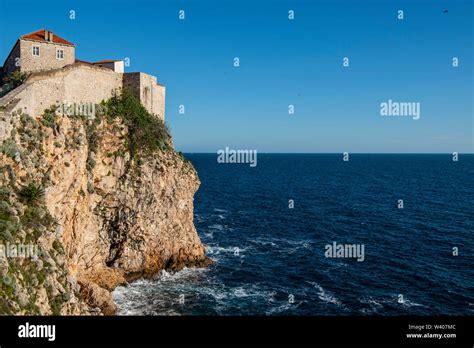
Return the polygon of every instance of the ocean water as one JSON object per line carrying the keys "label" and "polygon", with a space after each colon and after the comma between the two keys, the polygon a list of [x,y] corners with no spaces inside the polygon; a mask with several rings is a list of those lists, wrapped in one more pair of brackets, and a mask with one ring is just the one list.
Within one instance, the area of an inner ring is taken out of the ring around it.
{"label": "ocean water", "polygon": [[[164,271],[153,280],[141,280],[113,291],[119,315],[435,315],[474,315],[474,155],[460,155],[458,162],[453,162],[450,155],[351,155],[349,162],[343,162],[340,154],[258,154],[258,166],[252,168],[247,164],[217,164],[216,154],[187,154],[199,173],[202,184],[195,197],[195,225],[209,256],[216,262],[208,269],[186,269],[173,274]],[[325,246],[334,242],[341,244],[364,244],[365,260],[360,262],[353,258],[329,258],[325,256]],[[403,199],[403,209],[398,209],[398,199]],[[294,200],[294,209],[289,208],[289,199]],[[458,247],[458,256],[453,255],[453,247]]]}

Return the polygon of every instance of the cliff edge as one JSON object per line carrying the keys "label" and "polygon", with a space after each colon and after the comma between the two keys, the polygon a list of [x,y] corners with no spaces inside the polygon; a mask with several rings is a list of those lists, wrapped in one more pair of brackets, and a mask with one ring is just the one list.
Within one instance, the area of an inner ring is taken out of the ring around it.
{"label": "cliff edge", "polygon": [[[39,115],[28,115],[21,109],[13,111],[0,110],[0,245],[4,246],[0,253],[0,314],[81,315],[114,314],[116,309],[110,293],[116,286],[141,277],[150,277],[163,269],[178,270],[186,266],[206,266],[210,263],[193,224],[193,197],[200,184],[197,174],[191,163],[173,149],[172,140],[162,120],[149,114],[132,95],[125,91],[103,102],[93,116],[64,114],[54,105]],[[20,248],[33,250],[30,256],[20,255]]]}

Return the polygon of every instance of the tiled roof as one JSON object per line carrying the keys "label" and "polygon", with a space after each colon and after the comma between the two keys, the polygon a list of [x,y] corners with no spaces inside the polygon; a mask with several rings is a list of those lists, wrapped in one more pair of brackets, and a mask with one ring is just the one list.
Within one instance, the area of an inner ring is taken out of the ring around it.
{"label": "tiled roof", "polygon": [[[48,42],[45,38],[45,34],[46,30],[45,29],[41,29],[41,30],[24,35],[20,37],[20,39],[24,39],[42,42]],[[52,42],[55,43],[67,45],[75,46],[74,44],[60,37],[53,33],[53,38]]]}
{"label": "tiled roof", "polygon": [[121,60],[102,60],[100,61],[92,63],[94,64],[98,64],[109,63],[118,62]]}
{"label": "tiled roof", "polygon": [[81,63],[93,65],[93,63],[87,61],[76,59],[75,58],[75,63]]}

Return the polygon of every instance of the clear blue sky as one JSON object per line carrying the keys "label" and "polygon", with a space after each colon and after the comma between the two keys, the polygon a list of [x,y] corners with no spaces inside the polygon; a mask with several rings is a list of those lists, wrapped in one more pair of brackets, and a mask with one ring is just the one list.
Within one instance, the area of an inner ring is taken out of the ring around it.
{"label": "clear blue sky", "polygon": [[[77,45],[76,57],[83,60],[120,59],[130,56],[131,64],[127,71],[142,71],[155,75],[167,88],[166,117],[178,149],[185,152],[213,152],[226,146],[238,149],[256,149],[261,152],[473,152],[473,2],[457,0],[299,1],[228,1],[103,1],[22,1],[0,0],[1,37],[0,55],[4,60],[18,36],[42,28],[47,28]],[[407,118],[385,118],[379,115],[379,104],[388,100],[421,102],[421,118],[417,121]],[[460,66],[455,69],[451,66],[451,57],[459,57]],[[350,68],[342,68],[342,58],[350,57]],[[396,15],[399,9],[404,9],[405,19],[399,22]],[[185,22],[177,19],[180,8],[186,11]],[[241,68],[233,68],[233,57],[240,57]],[[179,104],[185,104],[186,115],[178,115]],[[295,115],[288,115],[288,104],[295,104]],[[289,21],[287,15],[290,9],[295,10],[295,20]],[[69,10],[76,10],[76,20],[69,20]]]}

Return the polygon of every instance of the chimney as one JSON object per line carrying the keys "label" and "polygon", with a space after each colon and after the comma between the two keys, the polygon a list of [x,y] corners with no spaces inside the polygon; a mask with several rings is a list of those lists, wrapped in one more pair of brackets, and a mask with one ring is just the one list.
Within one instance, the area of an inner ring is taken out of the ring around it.
{"label": "chimney", "polygon": [[53,33],[47,30],[45,30],[45,40],[49,42],[52,42],[53,40]]}

